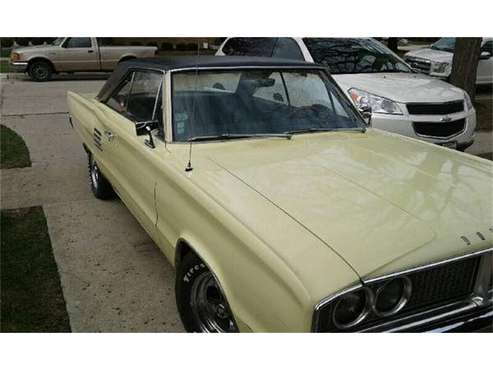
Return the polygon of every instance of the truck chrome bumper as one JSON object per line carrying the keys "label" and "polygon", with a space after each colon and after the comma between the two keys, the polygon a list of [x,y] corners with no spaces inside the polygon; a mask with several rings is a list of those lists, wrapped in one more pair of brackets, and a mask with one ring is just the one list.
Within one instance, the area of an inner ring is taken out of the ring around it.
{"label": "truck chrome bumper", "polygon": [[16,73],[23,73],[27,71],[28,62],[22,61],[18,61],[14,62],[10,62],[10,71]]}

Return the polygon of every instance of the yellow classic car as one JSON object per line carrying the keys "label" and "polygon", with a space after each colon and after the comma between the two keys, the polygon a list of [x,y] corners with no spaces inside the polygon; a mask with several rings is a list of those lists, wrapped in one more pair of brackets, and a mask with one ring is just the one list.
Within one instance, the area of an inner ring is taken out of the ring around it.
{"label": "yellow classic car", "polygon": [[97,96],[68,93],[70,121],[82,141],[89,158],[89,178],[95,197],[106,200],[117,194],[176,269],[176,303],[186,330],[193,332],[283,332],[438,331],[471,330],[492,324],[493,162],[428,143],[371,128],[368,111],[358,113],[322,65],[280,59],[243,57],[185,57],[173,59],[137,60],[120,64]]}

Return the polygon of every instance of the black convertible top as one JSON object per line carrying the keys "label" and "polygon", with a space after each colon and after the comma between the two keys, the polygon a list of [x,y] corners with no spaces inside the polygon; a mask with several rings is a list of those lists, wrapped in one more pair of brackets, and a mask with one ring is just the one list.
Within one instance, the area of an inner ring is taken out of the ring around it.
{"label": "black convertible top", "polygon": [[102,88],[97,97],[98,100],[105,100],[112,91],[120,84],[121,80],[127,73],[128,69],[150,69],[164,72],[177,69],[210,68],[253,67],[279,67],[308,68],[317,69],[321,68],[326,69],[326,67],[312,63],[287,59],[243,56],[182,56],[178,57],[134,59],[120,63]]}

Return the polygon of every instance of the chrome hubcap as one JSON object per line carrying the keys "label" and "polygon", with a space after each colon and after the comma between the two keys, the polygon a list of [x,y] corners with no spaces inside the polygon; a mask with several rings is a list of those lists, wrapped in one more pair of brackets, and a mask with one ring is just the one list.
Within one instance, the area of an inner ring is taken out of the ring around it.
{"label": "chrome hubcap", "polygon": [[91,180],[94,187],[95,188],[99,187],[98,186],[100,173],[97,165],[93,160],[91,167]]}
{"label": "chrome hubcap", "polygon": [[223,295],[214,277],[211,272],[206,272],[197,277],[192,286],[191,293],[191,305],[193,314],[200,327],[202,332],[232,332],[236,331],[234,321]]}
{"label": "chrome hubcap", "polygon": [[42,67],[36,65],[36,66],[33,67],[33,72],[36,77],[40,79],[44,79],[47,75],[47,74],[46,70]]}

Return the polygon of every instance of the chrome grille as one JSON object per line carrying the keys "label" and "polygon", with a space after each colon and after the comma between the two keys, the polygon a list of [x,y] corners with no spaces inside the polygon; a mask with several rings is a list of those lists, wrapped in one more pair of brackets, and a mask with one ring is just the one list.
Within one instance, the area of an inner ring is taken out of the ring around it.
{"label": "chrome grille", "polygon": [[446,122],[413,122],[413,127],[417,135],[430,137],[443,138],[448,138],[456,135],[464,131],[466,122],[464,118],[456,121]]}
{"label": "chrome grille", "polygon": [[423,73],[428,74],[430,73],[431,66],[431,62],[427,60],[411,57],[406,57],[405,60],[410,66]]}
{"label": "chrome grille", "polygon": [[441,103],[408,103],[406,106],[409,114],[416,115],[444,115],[456,113],[464,111],[464,100],[459,100],[455,101]]}
{"label": "chrome grille", "polygon": [[[406,306],[399,312],[392,316],[392,320],[407,320],[408,316],[419,314],[435,308],[439,310],[448,305],[463,301],[472,295],[474,288],[479,267],[482,256],[477,256],[457,260],[405,274],[412,282],[412,294]],[[319,310],[316,322],[316,331],[341,331],[334,326],[331,319],[337,298]],[[383,324],[389,320],[382,318],[371,312],[365,320],[360,324],[350,328],[346,331],[364,331]],[[366,284],[373,292],[387,279],[382,281],[377,281]]]}
{"label": "chrome grille", "polygon": [[424,306],[429,307],[432,305],[440,304],[464,298],[472,292],[480,258],[478,257],[466,259],[418,272],[413,273],[408,275],[413,285],[413,293],[408,303],[402,312],[414,310]]}

